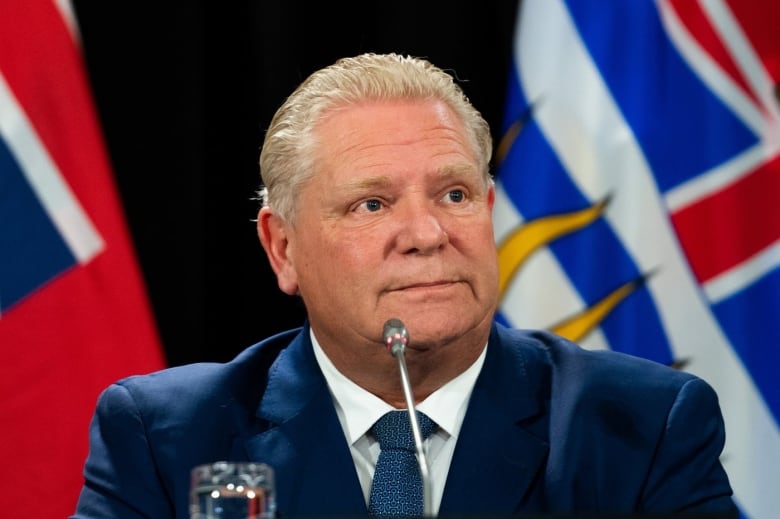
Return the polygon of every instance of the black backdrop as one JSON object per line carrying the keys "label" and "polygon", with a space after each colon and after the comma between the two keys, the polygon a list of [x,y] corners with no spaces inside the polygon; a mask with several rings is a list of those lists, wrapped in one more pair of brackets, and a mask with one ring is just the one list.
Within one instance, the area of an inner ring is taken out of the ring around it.
{"label": "black backdrop", "polygon": [[490,123],[496,137],[501,120],[516,10],[515,0],[482,1],[408,0],[357,4],[295,0],[258,0],[254,2],[101,2],[76,0],[73,5],[79,23],[88,71],[122,200],[168,361],[172,365],[202,360],[227,360],[247,346],[268,335],[300,324],[305,313],[299,301],[280,293],[255,233],[253,221],[258,206],[252,198],[259,184],[257,160],[264,130],[277,107],[299,82],[312,71],[343,56],[368,51],[390,51],[427,57],[442,68],[454,70],[468,96]]}

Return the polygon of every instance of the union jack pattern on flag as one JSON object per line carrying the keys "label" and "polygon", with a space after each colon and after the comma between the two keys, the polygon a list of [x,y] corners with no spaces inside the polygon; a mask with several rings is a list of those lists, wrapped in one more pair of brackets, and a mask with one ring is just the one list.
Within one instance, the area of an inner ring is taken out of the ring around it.
{"label": "union jack pattern on flag", "polygon": [[648,358],[697,374],[714,386],[723,408],[727,439],[722,459],[744,518],[771,519],[780,514],[780,377],[780,211],[776,206],[780,190],[780,114],[776,88],[780,75],[779,3],[767,1],[640,0],[605,2],[601,0],[522,0],[518,13],[503,135],[497,151],[495,226],[501,272],[501,301],[499,319],[512,326],[552,329],[591,349],[608,348]]}
{"label": "union jack pattern on flag", "polygon": [[3,426],[0,454],[2,465],[0,508],[2,517],[66,517],[73,513],[83,480],[82,469],[87,452],[88,426],[100,390],[119,377],[163,368],[164,359],[123,216],[90,94],[72,14],[67,3],[48,0],[0,0],[0,347],[3,359],[0,381],[0,420]]}

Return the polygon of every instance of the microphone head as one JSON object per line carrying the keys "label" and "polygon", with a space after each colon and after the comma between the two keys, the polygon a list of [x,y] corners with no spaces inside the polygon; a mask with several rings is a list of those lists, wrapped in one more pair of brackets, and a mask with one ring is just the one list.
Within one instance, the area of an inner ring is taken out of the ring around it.
{"label": "microphone head", "polygon": [[383,335],[384,343],[393,356],[404,353],[407,344],[409,340],[409,334],[404,324],[398,318],[391,318],[385,322],[383,329]]}

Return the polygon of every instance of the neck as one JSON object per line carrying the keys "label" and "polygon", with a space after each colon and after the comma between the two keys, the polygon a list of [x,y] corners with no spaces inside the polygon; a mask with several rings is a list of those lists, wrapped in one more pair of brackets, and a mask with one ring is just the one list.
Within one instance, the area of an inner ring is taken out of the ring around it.
{"label": "neck", "polygon": [[[485,347],[490,329],[483,331],[474,330],[455,340],[435,345],[415,345],[407,347],[405,351],[405,358],[415,405],[424,400],[432,393],[468,369],[477,359]],[[372,343],[357,348],[353,345],[347,346],[340,342],[334,343],[323,340],[318,336],[318,340],[323,350],[337,369],[356,384],[398,409],[407,408],[406,401],[401,381],[399,361],[382,344]]]}

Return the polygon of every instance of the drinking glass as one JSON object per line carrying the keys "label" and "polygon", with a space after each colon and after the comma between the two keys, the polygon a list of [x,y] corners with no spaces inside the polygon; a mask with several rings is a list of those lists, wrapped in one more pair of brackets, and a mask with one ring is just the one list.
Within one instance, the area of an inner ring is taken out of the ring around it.
{"label": "drinking glass", "polygon": [[233,462],[222,461],[197,466],[191,470],[190,519],[275,519],[275,493],[273,469],[266,464],[250,462]]}

